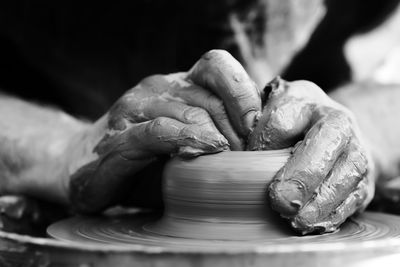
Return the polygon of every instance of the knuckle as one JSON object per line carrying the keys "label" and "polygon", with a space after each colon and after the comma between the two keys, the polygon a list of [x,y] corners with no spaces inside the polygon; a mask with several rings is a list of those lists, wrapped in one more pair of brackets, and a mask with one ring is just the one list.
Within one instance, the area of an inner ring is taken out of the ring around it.
{"label": "knuckle", "polygon": [[175,81],[183,82],[187,80],[188,78],[188,73],[186,72],[175,72],[177,73],[172,73],[165,75],[158,75],[163,77],[159,77],[156,79],[162,79],[166,80],[170,82],[177,82]]}
{"label": "knuckle", "polygon": [[189,122],[192,123],[202,122],[205,120],[207,120],[208,122],[209,115],[207,111],[199,107],[190,107],[186,109],[185,109],[183,113],[184,113],[184,119]]}
{"label": "knuckle", "polygon": [[282,86],[278,87],[282,93],[281,94],[285,96],[294,98],[310,105],[321,106],[332,106],[332,101],[324,91],[316,84],[310,81],[304,80],[298,80],[289,82],[284,81]]}
{"label": "knuckle", "polygon": [[120,112],[128,108],[130,105],[132,94],[133,93],[128,93],[124,95],[115,103],[115,107],[114,110]]}
{"label": "knuckle", "polygon": [[128,93],[120,98],[110,109],[109,111],[108,122],[110,128],[113,129],[122,130],[126,128],[127,127],[127,123],[128,118],[130,118],[129,114],[132,113],[134,105],[132,102],[132,98],[131,93]]}
{"label": "knuckle", "polygon": [[159,117],[157,118],[156,118],[147,124],[145,130],[146,134],[153,134],[159,132],[165,127],[168,125],[168,119],[164,117]]}
{"label": "knuckle", "polygon": [[128,91],[122,96],[118,99],[110,109],[110,114],[111,116],[116,115],[126,114],[128,113],[136,107],[136,104],[141,97],[141,95],[136,93],[138,86],[136,86]]}
{"label": "knuckle", "polygon": [[164,76],[160,74],[154,74],[156,75],[152,75],[145,78],[141,80],[139,84],[141,85],[145,85],[149,86],[153,85],[158,82],[162,79],[163,79]]}
{"label": "knuckle", "polygon": [[289,83],[288,90],[291,94],[294,94],[299,93],[304,95],[308,95],[310,97],[316,97],[318,98],[327,96],[323,90],[316,84],[313,82],[306,80],[296,80],[298,81],[293,81]]}
{"label": "knuckle", "polygon": [[229,58],[233,57],[232,56],[228,51],[221,49],[212,49],[214,50],[210,50],[203,55],[202,58],[206,60],[211,60],[215,59],[219,60]]}

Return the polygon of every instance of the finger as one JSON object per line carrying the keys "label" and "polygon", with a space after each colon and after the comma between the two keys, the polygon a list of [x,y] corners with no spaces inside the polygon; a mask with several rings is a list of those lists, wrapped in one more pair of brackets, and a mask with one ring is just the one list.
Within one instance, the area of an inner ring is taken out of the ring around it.
{"label": "finger", "polygon": [[176,153],[181,156],[195,156],[206,153],[213,153],[226,150],[229,142],[217,131],[211,131],[200,126],[196,125],[188,125],[172,119],[160,117],[150,122],[136,125],[130,132],[130,135],[140,141],[140,149],[157,153]]}
{"label": "finger", "polygon": [[131,123],[138,123],[150,120],[154,118],[148,115],[154,110],[155,112],[158,107],[153,104],[154,101],[161,100],[175,102],[182,102],[182,100],[175,98],[169,94],[170,85],[164,77],[163,75],[152,75],[140,81],[140,83],[130,90],[112,106],[109,112],[109,126],[111,129],[122,130],[126,129]]}
{"label": "finger", "polygon": [[185,124],[174,119],[164,117],[160,117],[153,120],[131,125],[127,130],[109,135],[101,141],[94,151],[101,156],[97,160],[83,167],[71,176],[69,196],[71,202],[76,211],[87,213],[98,212],[117,201],[118,193],[122,191],[127,181],[138,172],[154,161],[158,155],[175,153],[185,157],[191,157],[208,153],[215,153],[226,149],[228,144],[226,140],[222,135],[215,131],[211,132],[197,125]]}
{"label": "finger", "polygon": [[[117,108],[113,108],[111,112],[117,113],[111,117],[118,117],[118,121],[124,118],[128,120],[132,123],[138,123],[148,121],[160,117],[167,117],[175,119],[188,124],[198,124],[211,130],[217,130],[212,120],[205,110],[198,107],[194,107],[187,103],[184,99],[180,98],[175,91],[182,91],[181,85],[178,85],[174,82],[168,80],[165,76],[159,75],[155,75],[145,79],[131,91],[126,94],[118,103]],[[180,78],[176,75],[173,75],[175,79]]]}
{"label": "finger", "polygon": [[[150,119],[152,119],[163,116],[175,119],[186,124],[196,124],[203,130],[216,133],[220,132],[227,139],[230,150],[243,150],[244,146],[243,142],[234,131],[227,117],[223,107],[219,105],[220,101],[214,96],[210,95],[208,101],[202,97],[201,91],[193,90],[191,96],[192,97],[198,96],[197,100],[188,98],[189,91],[184,94],[179,94],[189,105],[183,103],[160,100],[156,100],[153,102],[143,110],[143,114]],[[207,91],[203,91],[204,94]],[[204,109],[199,107],[204,107]],[[210,115],[207,111],[211,113]]]}
{"label": "finger", "polygon": [[[119,101],[117,105],[110,110],[112,121],[111,128],[116,129],[123,129],[126,127],[117,127],[114,125],[127,125],[127,121],[134,123],[147,121],[159,117],[168,117],[176,119],[182,122],[192,124],[192,123],[201,124],[211,127],[215,125],[220,132],[226,137],[232,150],[243,150],[243,142],[238,136],[234,130],[226,114],[222,101],[218,99],[215,95],[201,87],[185,81],[186,74],[182,73],[167,75],[157,75],[151,76],[145,79],[133,90],[127,93],[125,97]],[[199,108],[206,110],[210,114],[204,114]],[[198,107],[191,109],[187,106]],[[208,119],[211,115],[212,120]]]}
{"label": "finger", "polygon": [[259,114],[261,109],[261,103],[260,94],[255,84],[250,78],[240,63],[227,52],[222,50],[211,50],[202,56],[202,57],[193,67],[189,72],[188,78],[198,85],[210,90],[222,99],[230,119],[236,130],[242,137],[246,137],[250,133],[254,126],[255,121]]}
{"label": "finger", "polygon": [[284,216],[291,216],[296,214],[312,196],[317,188],[328,174],[337,159],[347,145],[352,134],[351,123],[341,111],[332,110],[329,114],[317,121],[305,136],[304,141],[297,146],[292,156],[287,163],[276,175],[270,186],[269,194],[273,208],[279,212]]}
{"label": "finger", "polygon": [[226,113],[223,101],[211,92],[206,90],[203,88],[194,84],[188,82],[184,80],[178,80],[177,77],[172,77],[172,75],[167,75],[166,79],[170,80],[171,83],[177,83],[177,81],[180,81],[179,84],[172,87],[178,87],[176,90],[172,90],[170,93],[173,98],[179,99],[191,106],[200,107],[204,109],[208,112],[215,124],[219,131],[225,136],[229,143],[231,150],[244,150],[244,142],[238,135],[235,131]]}
{"label": "finger", "polygon": [[368,163],[365,155],[360,146],[354,140],[337,160],[331,171],[314,193],[314,195],[308,203],[299,211],[293,224],[295,228],[310,232],[316,230],[320,232],[331,231],[335,230],[334,226],[327,219],[353,191],[355,191],[362,179],[366,179]]}
{"label": "finger", "polygon": [[[302,217],[296,216],[292,222],[292,226],[296,229],[302,229],[299,231],[303,234],[307,234],[313,232],[318,232],[322,233],[335,231],[346,219],[354,214],[362,208],[365,203],[370,203],[368,201],[371,188],[368,183],[367,179],[362,180],[354,191],[350,193],[348,197],[334,210],[326,217],[318,222],[311,224]],[[300,224],[303,227],[297,228]]]}
{"label": "finger", "polygon": [[190,106],[184,103],[167,101],[158,99],[156,99],[153,101],[142,110],[144,116],[145,116],[150,120],[160,117],[166,117],[174,119],[186,124],[195,124],[199,126],[204,130],[212,132],[218,132],[218,130],[214,124],[214,123],[207,111],[201,108],[197,107]]}
{"label": "finger", "polygon": [[249,137],[248,150],[265,150],[285,148],[292,146],[301,139],[311,124],[313,119],[319,119],[312,116],[317,114],[313,114],[317,103],[320,105],[324,104],[328,98],[322,90],[318,86],[311,82],[305,81],[299,81],[289,82],[277,77],[266,86],[270,91],[268,95],[269,97],[259,121],[254,130]]}
{"label": "finger", "polygon": [[211,131],[195,124],[186,124],[171,118],[163,117],[159,117],[153,120],[132,125],[128,130],[110,137],[97,146],[95,151],[100,154],[104,154],[108,151],[119,151],[122,157],[131,160],[142,159],[152,155],[175,153],[182,156],[195,156],[207,153],[215,153],[221,151],[226,150],[228,146],[227,140],[217,131]]}

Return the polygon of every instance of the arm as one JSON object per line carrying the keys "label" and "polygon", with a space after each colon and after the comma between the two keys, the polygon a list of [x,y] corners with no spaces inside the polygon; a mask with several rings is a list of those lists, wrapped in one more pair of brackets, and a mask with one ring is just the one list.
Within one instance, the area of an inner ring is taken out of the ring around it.
{"label": "arm", "polygon": [[[188,157],[230,149],[240,149],[244,147],[243,141],[252,129],[255,119],[261,108],[261,100],[258,90],[238,61],[225,51],[214,50],[205,54],[188,72],[165,75],[156,75],[146,78],[120,98],[103,117],[94,123],[86,123],[73,118],[61,112],[36,106],[4,95],[0,99],[0,194],[18,194],[29,195],[71,205],[77,210],[83,212],[98,212],[121,200],[123,192],[132,195],[135,188],[155,179],[155,175],[161,168],[154,169],[152,173],[142,177],[138,174],[151,164],[158,162],[160,157],[175,154]],[[148,187],[137,193],[137,198],[145,197],[158,188]]]}
{"label": "arm", "polygon": [[400,170],[399,166],[400,160],[400,121],[399,117],[400,111],[400,85],[384,85],[370,82],[366,83],[351,84],[340,88],[329,95],[335,100],[345,106],[353,112],[358,122],[360,128],[365,138],[365,142],[370,148],[377,170],[377,175],[381,178],[378,183],[382,182],[400,175]]}
{"label": "arm", "polygon": [[65,204],[69,201],[66,189],[69,177],[74,170],[74,164],[70,165],[72,158],[89,158],[91,152],[86,148],[101,137],[97,137],[92,124],[78,120],[58,110],[33,104],[2,94],[0,100],[0,194],[23,194],[35,196]]}

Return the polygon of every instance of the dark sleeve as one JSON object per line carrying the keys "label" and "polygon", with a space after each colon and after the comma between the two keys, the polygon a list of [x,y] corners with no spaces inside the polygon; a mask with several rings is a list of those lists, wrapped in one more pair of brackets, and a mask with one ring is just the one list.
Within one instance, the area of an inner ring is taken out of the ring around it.
{"label": "dark sleeve", "polygon": [[185,1],[173,0],[169,1],[153,0],[123,1],[119,3],[112,1],[99,1],[95,4],[84,1],[56,1],[44,0],[40,1],[15,0],[0,2],[0,68],[5,71],[0,72],[0,88],[23,98],[55,105],[74,115],[95,119],[105,112],[120,95],[143,78],[152,74],[187,70],[207,50],[215,48],[226,48],[221,45],[232,33],[226,25],[232,1],[194,1],[189,4]]}

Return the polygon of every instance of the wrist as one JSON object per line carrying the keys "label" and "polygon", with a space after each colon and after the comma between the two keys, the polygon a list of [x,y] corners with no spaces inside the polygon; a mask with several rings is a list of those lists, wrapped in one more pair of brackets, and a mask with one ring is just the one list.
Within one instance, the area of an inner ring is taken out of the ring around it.
{"label": "wrist", "polygon": [[86,165],[92,162],[97,160],[99,157],[97,153],[95,152],[95,148],[104,137],[107,131],[108,127],[108,114],[106,114],[92,124],[87,124],[69,140],[68,147],[65,154],[65,161],[67,165],[65,167],[66,171],[66,175],[62,178],[62,189],[64,193],[66,201],[68,202],[69,198],[70,180],[73,174],[77,172],[81,168]]}
{"label": "wrist", "polygon": [[39,125],[20,124],[12,132],[6,133],[2,137],[4,140],[1,147],[3,152],[1,155],[5,167],[0,169],[5,177],[1,178],[5,185],[2,189],[2,193],[9,194],[17,194],[28,195],[42,198],[59,203],[67,203],[67,194],[63,182],[68,176],[68,163],[71,159],[70,154],[72,141],[78,136],[87,130],[91,124],[78,120],[62,112],[57,111],[37,110],[37,114],[31,116],[35,118],[40,117],[41,119]]}

